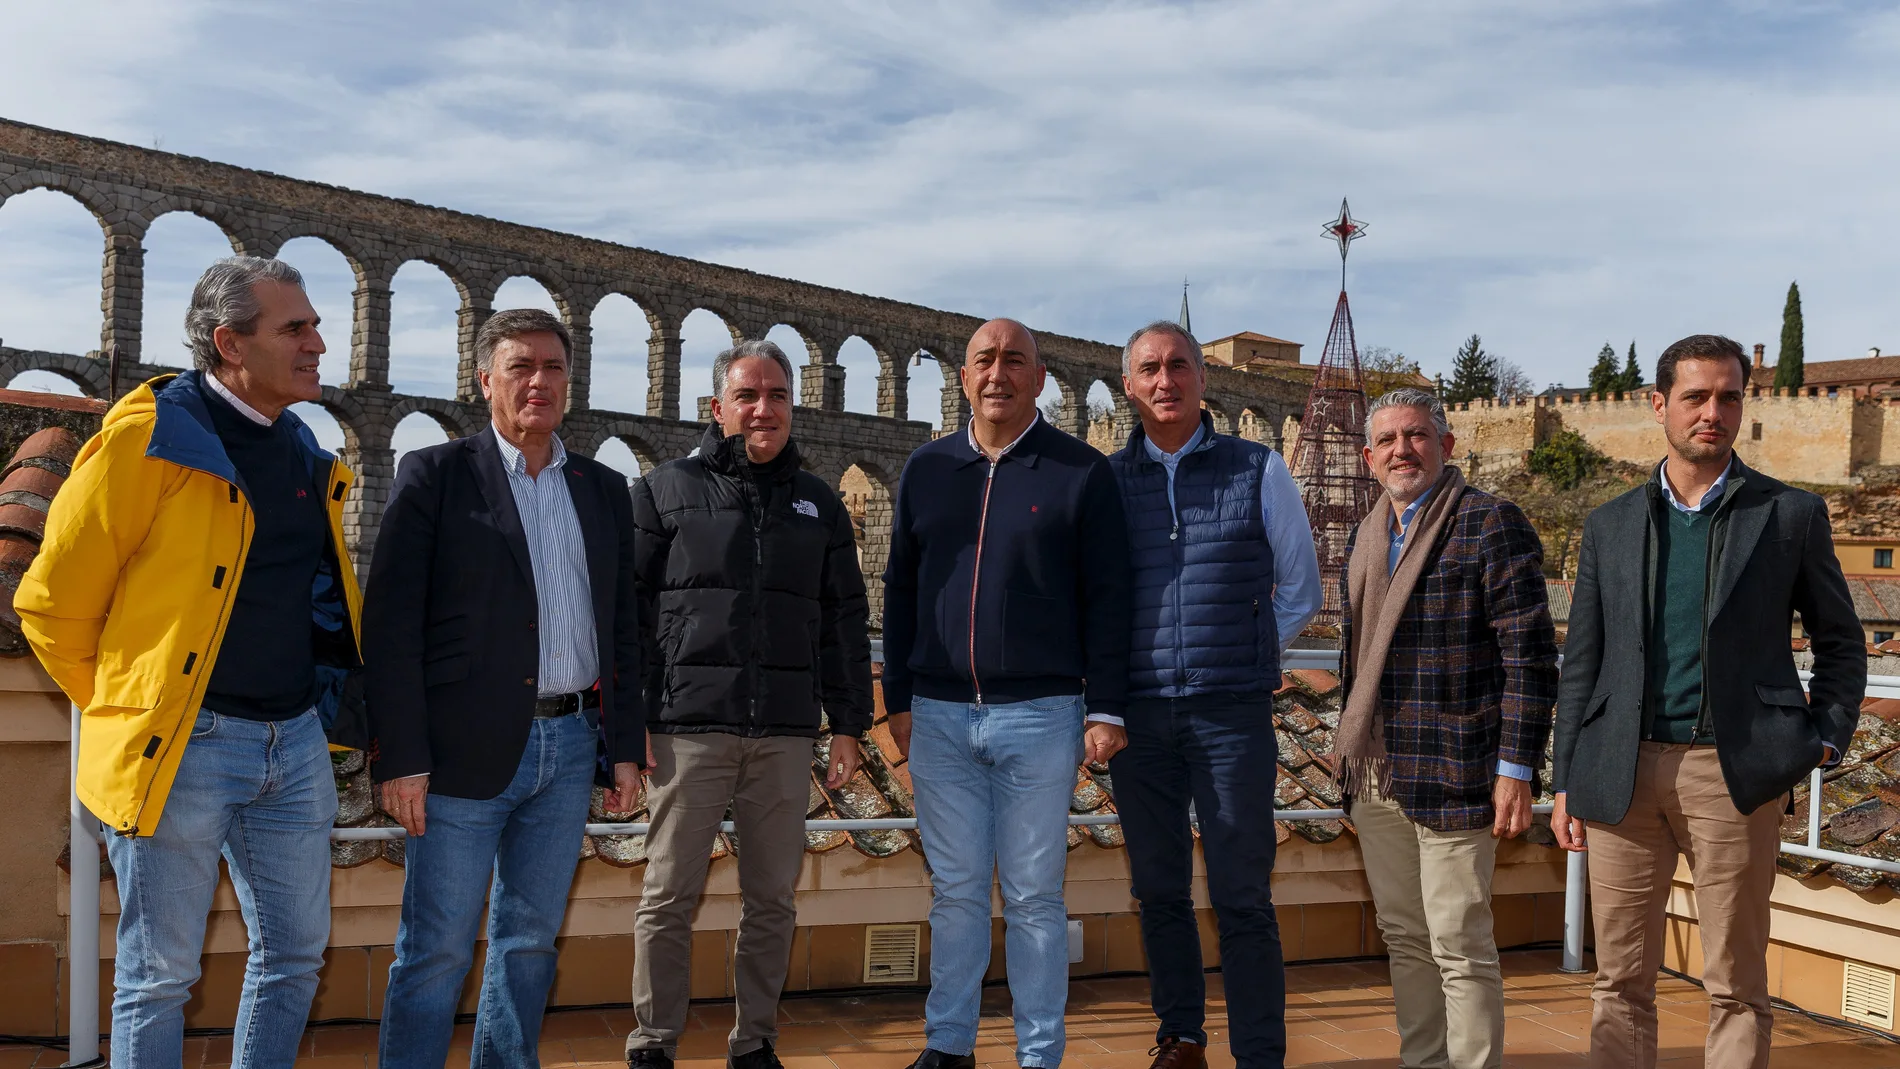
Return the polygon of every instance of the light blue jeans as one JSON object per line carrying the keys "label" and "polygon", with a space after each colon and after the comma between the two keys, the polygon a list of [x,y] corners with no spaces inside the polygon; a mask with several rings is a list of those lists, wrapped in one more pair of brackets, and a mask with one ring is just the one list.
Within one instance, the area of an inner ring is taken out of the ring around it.
{"label": "light blue jeans", "polygon": [[1081,696],[1060,696],[1004,705],[953,703],[914,697],[910,764],[920,833],[932,879],[931,940],[931,988],[926,1004],[926,1046],[950,1054],[972,1054],[977,1036],[982,981],[991,957],[991,890],[993,874],[1000,882],[1006,931],[1006,952],[1019,1066],[1055,1069],[1065,1047],[1064,1018],[1069,977],[1067,919],[1063,895],[1067,854],[1067,820],[1081,755],[1083,704]]}
{"label": "light blue jeans", "polygon": [[447,1059],[464,980],[471,965],[485,901],[489,904],[488,946],[470,1060],[474,1068],[537,1066],[540,1025],[556,970],[555,937],[562,922],[588,816],[596,749],[596,731],[585,713],[534,720],[514,778],[499,796],[484,800],[427,795],[425,833],[407,840],[402,911],[380,1028],[379,1064],[386,1069],[441,1069]]}
{"label": "light blue jeans", "polygon": [[219,878],[219,857],[226,860],[249,935],[249,958],[233,1032],[233,1069],[288,1069],[294,1064],[329,936],[330,835],[337,809],[335,783],[323,730],[314,711],[279,723],[245,720],[200,710],[154,835],[148,837],[106,836],[120,898],[110,1056],[117,1069],[173,1069],[181,1064],[185,1005],[198,978],[206,926]]}

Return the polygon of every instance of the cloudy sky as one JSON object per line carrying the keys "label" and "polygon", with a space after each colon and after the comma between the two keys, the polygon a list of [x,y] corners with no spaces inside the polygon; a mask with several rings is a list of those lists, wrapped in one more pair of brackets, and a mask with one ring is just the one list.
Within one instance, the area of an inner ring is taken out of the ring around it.
{"label": "cloudy sky", "polygon": [[[1639,2],[1027,3],[459,3],[454,10],[388,1],[292,5],[170,0],[104,5],[70,2],[15,6],[0,41],[0,115],[969,313],[1018,316],[1036,327],[1116,342],[1139,321],[1176,312],[1185,276],[1203,338],[1250,329],[1305,342],[1316,359],[1338,283],[1337,254],[1318,232],[1346,195],[1371,231],[1354,249],[1350,280],[1361,343],[1395,347],[1438,372],[1468,333],[1523,366],[1538,384],[1578,383],[1604,341],[1652,359],[1682,334],[1716,330],[1775,351],[1787,284],[1801,282],[1809,361],[1900,351],[1900,18],[1895,4]],[[88,216],[50,193],[0,207],[0,335],[9,345],[96,347],[98,244]],[[425,267],[397,278],[396,379],[438,393],[452,377],[452,291]],[[221,247],[207,223],[165,219],[149,241],[151,353],[171,343],[189,279]],[[644,394],[644,324],[629,306],[596,323],[609,391]],[[347,340],[347,288],[340,259],[318,245],[303,254],[339,347]],[[719,326],[689,325],[688,364],[705,363]],[[850,377],[853,408],[870,403],[869,371]]]}

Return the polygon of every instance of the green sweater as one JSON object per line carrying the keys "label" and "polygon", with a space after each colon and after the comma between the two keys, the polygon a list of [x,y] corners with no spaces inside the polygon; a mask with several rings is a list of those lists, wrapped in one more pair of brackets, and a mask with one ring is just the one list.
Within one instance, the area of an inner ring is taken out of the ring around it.
{"label": "green sweater", "polygon": [[1658,529],[1658,568],[1647,656],[1648,704],[1653,716],[1649,739],[1682,744],[1692,742],[1701,711],[1705,605],[1710,551],[1709,536],[1714,508],[1692,513],[1670,506],[1663,507],[1664,520]]}

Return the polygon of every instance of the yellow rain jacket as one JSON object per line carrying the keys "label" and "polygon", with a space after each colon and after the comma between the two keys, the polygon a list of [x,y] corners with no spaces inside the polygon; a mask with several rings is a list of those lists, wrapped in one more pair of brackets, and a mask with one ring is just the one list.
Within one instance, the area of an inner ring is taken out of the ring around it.
{"label": "yellow rain jacket", "polygon": [[[109,829],[121,834],[152,835],[186,748],[225,630],[255,526],[250,503],[210,421],[197,371],[152,379],[123,398],[107,413],[101,431],[80,450],[70,476],[50,506],[41,550],[20,583],[15,599],[23,634],[48,672],[82,712],[76,778],[77,797]],[[286,410],[307,450],[313,484],[325,490],[330,544],[313,589],[313,635],[319,635],[319,713],[331,724],[348,670],[360,664],[360,598],[355,576],[342,553],[342,509],[354,475],[317,445],[307,426]]]}

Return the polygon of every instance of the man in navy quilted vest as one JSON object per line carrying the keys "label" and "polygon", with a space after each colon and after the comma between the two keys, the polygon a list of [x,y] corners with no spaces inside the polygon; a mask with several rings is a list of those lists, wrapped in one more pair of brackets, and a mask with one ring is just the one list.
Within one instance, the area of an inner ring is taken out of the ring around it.
{"label": "man in navy quilted vest", "polygon": [[1203,967],[1191,888],[1194,855],[1189,812],[1200,828],[1209,894],[1217,919],[1233,1061],[1241,1069],[1283,1065],[1286,1045],[1284,960],[1269,884],[1275,857],[1274,792],[1277,749],[1272,710],[1283,650],[1321,607],[1322,590],[1309,522],[1285,461],[1274,449],[1218,432],[1202,404],[1206,375],[1201,346],[1184,327],[1162,320],[1135,331],[1123,350],[1123,383],[1141,418],[1126,447],[1109,458],[1123,492],[1135,582],[1125,749],[1110,760],[1150,969],[1152,1005],[1159,1020],[1154,1069],[1202,1069],[1207,1059]]}

